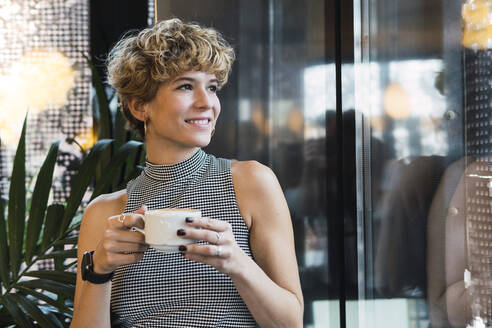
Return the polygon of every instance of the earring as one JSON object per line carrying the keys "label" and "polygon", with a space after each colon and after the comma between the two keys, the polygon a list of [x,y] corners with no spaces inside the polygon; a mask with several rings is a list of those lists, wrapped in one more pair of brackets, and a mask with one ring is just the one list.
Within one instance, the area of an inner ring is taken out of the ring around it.
{"label": "earring", "polygon": [[215,127],[214,127],[211,132],[211,137],[213,137],[215,133]]}
{"label": "earring", "polygon": [[149,119],[145,118],[144,123],[144,136],[146,136],[147,132],[147,124],[148,120]]}

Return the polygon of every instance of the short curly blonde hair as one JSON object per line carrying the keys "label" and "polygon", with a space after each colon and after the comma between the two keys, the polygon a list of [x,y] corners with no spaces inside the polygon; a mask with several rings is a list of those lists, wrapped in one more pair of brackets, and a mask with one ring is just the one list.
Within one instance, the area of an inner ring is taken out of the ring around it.
{"label": "short curly blonde hair", "polygon": [[152,27],[144,29],[135,36],[123,37],[113,48],[107,57],[108,84],[115,88],[121,103],[123,113],[132,128],[144,138],[144,123],[133,116],[128,107],[128,102],[134,98],[137,104],[144,104],[153,100],[160,86],[186,71],[203,71],[214,74],[217,79],[219,89],[226,84],[235,56],[233,49],[217,31],[212,28],[205,28],[193,23],[185,23],[175,18],[159,22]]}

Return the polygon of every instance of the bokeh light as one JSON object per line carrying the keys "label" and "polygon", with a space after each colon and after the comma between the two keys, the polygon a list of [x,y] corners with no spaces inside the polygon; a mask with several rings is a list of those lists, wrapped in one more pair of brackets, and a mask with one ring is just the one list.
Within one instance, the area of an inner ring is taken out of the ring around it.
{"label": "bokeh light", "polygon": [[403,119],[409,117],[411,112],[409,95],[408,94],[401,84],[395,82],[388,85],[384,93],[383,104],[385,113],[389,116],[395,119]]}
{"label": "bokeh light", "polygon": [[28,110],[33,115],[50,107],[58,109],[67,105],[69,92],[74,86],[75,76],[70,60],[60,52],[41,49],[35,49],[27,52],[16,62],[10,68],[7,74],[0,76],[0,139],[7,144],[17,141],[21,130],[23,120]]}
{"label": "bokeh light", "polygon": [[462,11],[463,23],[463,38],[462,42],[464,47],[479,50],[492,49],[492,0],[468,0],[463,5]]}

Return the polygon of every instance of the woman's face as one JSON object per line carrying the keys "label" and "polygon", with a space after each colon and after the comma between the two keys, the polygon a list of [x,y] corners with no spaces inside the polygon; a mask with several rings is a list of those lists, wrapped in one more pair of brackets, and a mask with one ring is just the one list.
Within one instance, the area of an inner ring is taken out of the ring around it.
{"label": "woman's face", "polygon": [[187,148],[204,147],[208,145],[220,111],[220,102],[216,94],[218,83],[214,74],[198,71],[190,71],[181,74],[159,88],[155,98],[145,105],[148,118],[146,140],[150,140],[170,144],[175,147]]}

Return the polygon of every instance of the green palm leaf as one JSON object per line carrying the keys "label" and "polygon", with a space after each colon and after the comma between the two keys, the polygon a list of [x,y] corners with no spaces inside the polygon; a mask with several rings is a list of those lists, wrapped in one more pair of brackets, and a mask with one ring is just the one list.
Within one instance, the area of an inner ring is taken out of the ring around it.
{"label": "green palm leaf", "polygon": [[82,53],[91,70],[92,76],[92,82],[96,92],[100,117],[98,139],[103,139],[112,138],[112,131],[111,114],[109,106],[109,102],[107,98],[105,90],[97,70],[90,60],[86,55]]}
{"label": "green palm leaf", "polygon": [[122,143],[128,140],[128,131],[126,128],[126,120],[121,110],[119,108],[116,110],[115,117],[115,122],[114,127],[115,125],[114,139],[118,142]]}
{"label": "green palm leaf", "polygon": [[55,251],[49,252],[49,253],[38,256],[38,259],[60,258],[76,258],[77,256],[77,249],[68,249],[70,250],[65,250]]}
{"label": "green palm leaf", "polygon": [[11,271],[14,279],[18,276],[22,255],[23,239],[25,222],[26,196],[25,181],[26,177],[25,168],[25,136],[26,130],[27,116],[26,114],[20,139],[18,145],[14,160],[9,193],[8,214],[8,222],[9,248]]}
{"label": "green palm leaf", "polygon": [[59,142],[53,143],[43,164],[39,172],[32,196],[32,200],[27,228],[26,241],[26,259],[29,264],[31,260],[38,242],[46,209],[52,182],[54,167],[56,163],[57,153],[58,155]]}
{"label": "green palm leaf", "polygon": [[7,327],[7,326],[15,324],[15,320],[14,322],[12,316],[6,308],[2,301],[2,299],[0,299],[0,327]]}
{"label": "green palm leaf", "polygon": [[[117,146],[129,139],[130,134],[124,127],[124,118],[119,110],[113,119],[105,89],[97,71],[88,58],[84,55],[93,73],[93,82],[97,97],[97,108],[99,116],[99,140],[85,157],[76,176],[72,180],[70,195],[65,205],[55,203],[48,206],[48,202],[59,145],[57,142],[52,145],[38,174],[32,195],[26,202],[26,171],[25,167],[26,155],[26,137],[27,115],[23,127],[13,165],[8,201],[0,200],[0,280],[4,287],[0,291],[0,327],[14,325],[21,327],[63,327],[65,318],[69,318],[74,314],[72,308],[77,274],[63,271],[77,264],[77,253],[76,246],[78,238],[70,233],[79,228],[81,216],[79,208],[89,185],[95,183],[93,198],[102,193],[116,188],[131,176],[138,173],[141,168],[135,168],[144,155],[142,143],[134,141],[128,142],[116,150],[112,147],[113,141],[103,138],[115,138]],[[28,271],[41,259],[55,259],[55,270]],[[70,250],[64,245],[72,245]]]}
{"label": "green palm leaf", "polygon": [[0,327],[7,327],[11,326],[15,324],[15,322],[12,317],[12,315],[8,314],[1,313],[0,316]]}
{"label": "green palm leaf", "polygon": [[47,210],[41,245],[40,251],[44,253],[50,244],[56,237],[58,233],[59,225],[64,216],[65,208],[62,204],[55,203],[49,206]]}
{"label": "green palm leaf", "polygon": [[126,187],[127,182],[132,179],[139,175],[143,168],[138,165],[142,164],[141,162],[142,154],[145,160],[145,152],[144,145],[138,149],[138,151],[132,154],[127,158],[125,167],[124,168],[123,177],[122,181],[119,181],[118,189]]}
{"label": "green palm leaf", "polygon": [[67,270],[73,267],[77,264],[77,259],[73,260],[75,261],[69,262],[66,264],[64,264],[64,270]]}
{"label": "green palm leaf", "polygon": [[43,308],[48,308],[47,311],[43,311],[43,312],[47,312],[46,315],[57,327],[64,327],[64,326],[57,316],[54,314],[60,314],[57,312],[55,312],[56,310],[50,307],[46,306],[40,306]]}
{"label": "green palm leaf", "polygon": [[119,170],[125,163],[126,158],[132,154],[138,151],[139,148],[142,147],[142,143],[137,141],[129,141],[126,143],[117,150],[107,167],[105,169],[106,173],[102,179],[99,182],[94,190],[92,195],[91,200],[98,196],[107,190],[111,186],[112,182],[119,178],[121,171]]}
{"label": "green palm leaf", "polygon": [[71,272],[55,271],[45,270],[41,270],[39,271],[32,271],[25,273],[25,276],[40,278],[47,279],[54,281],[75,285],[76,281],[76,274]]}
{"label": "green palm leaf", "polygon": [[59,327],[64,327],[60,325],[57,325],[47,318],[50,318],[44,314],[38,307],[35,303],[26,298],[16,294],[11,294],[11,298],[19,304],[30,317],[36,321],[42,327],[54,328]]}
{"label": "green palm leaf", "polygon": [[8,267],[9,269],[9,252],[7,238],[7,234],[5,220],[5,211],[4,207],[5,203],[3,199],[0,198],[0,279],[6,289],[10,282],[9,272]]}
{"label": "green palm leaf", "polygon": [[73,300],[75,288],[71,285],[57,282],[46,279],[36,279],[34,280],[22,281],[13,286],[16,288],[21,287],[40,289],[45,290],[56,294],[61,296],[67,299]]}
{"label": "green palm leaf", "polygon": [[34,326],[33,325],[20,307],[12,296],[14,295],[10,294],[2,297],[3,303],[4,305],[12,316],[12,317],[19,326],[25,328],[31,328]]}
{"label": "green palm leaf", "polygon": [[78,237],[70,237],[64,239],[58,240],[53,244],[55,245],[76,245],[78,242]]}
{"label": "green palm leaf", "polygon": [[78,173],[74,178],[71,188],[71,192],[67,204],[66,210],[60,227],[59,234],[60,238],[64,237],[66,230],[69,226],[73,217],[75,216],[76,212],[89,185],[93,176],[95,169],[98,164],[98,159],[107,147],[112,144],[113,140],[104,139],[98,141],[93,147],[81,166]]}
{"label": "green palm leaf", "polygon": [[64,313],[69,315],[73,315],[73,310],[65,305],[60,303],[59,301],[52,298],[46,295],[47,294],[40,293],[32,289],[22,286],[18,286],[19,292],[21,292],[24,294],[28,294],[53,306],[57,308],[63,312]]}

